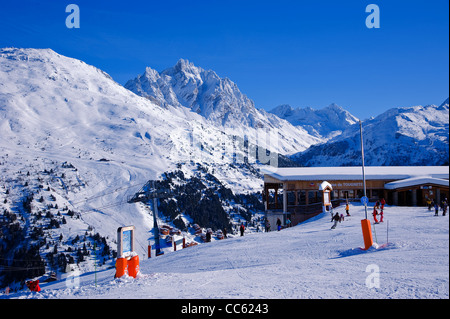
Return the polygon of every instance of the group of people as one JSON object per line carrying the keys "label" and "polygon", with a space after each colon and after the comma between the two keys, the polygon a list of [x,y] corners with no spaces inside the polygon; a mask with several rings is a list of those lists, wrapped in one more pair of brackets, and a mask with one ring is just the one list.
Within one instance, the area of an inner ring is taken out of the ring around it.
{"label": "group of people", "polygon": [[446,214],[448,206],[448,201],[446,197],[445,199],[441,201],[440,205],[439,206],[438,202],[430,199],[427,200],[428,209],[430,212],[433,206],[435,210],[435,216],[438,216],[439,210],[440,207],[443,213],[443,216],[446,216]]}
{"label": "group of people", "polygon": [[[265,224],[265,232],[270,232],[271,228],[271,227],[270,223],[268,219],[266,219]],[[276,223],[277,227],[277,231],[280,231],[283,227],[282,228],[282,223],[280,219],[281,218],[277,218],[277,222]],[[286,220],[286,226],[284,227],[291,227],[292,225],[292,223],[288,216]]]}
{"label": "group of people", "polygon": [[[373,215],[375,225],[376,224],[380,224],[378,223],[383,222],[384,216],[384,207],[386,203],[385,199],[383,197],[382,199],[376,202],[373,211],[372,215]],[[333,222],[331,229],[335,229],[338,223],[344,221],[344,217],[345,218],[343,214],[336,213],[336,214],[331,213],[332,217],[330,222]],[[347,217],[351,216],[349,212],[349,203],[347,202],[345,209]],[[379,215],[381,216],[379,221],[378,222],[377,216]]]}
{"label": "group of people", "polygon": [[[334,222],[331,228],[331,229],[335,229],[338,223],[339,222],[343,222],[345,218],[343,214],[336,213],[334,216],[332,211],[331,213],[331,217],[332,216],[331,222]],[[349,210],[349,204],[347,201],[345,209],[346,213],[346,217],[347,217],[351,216]]]}

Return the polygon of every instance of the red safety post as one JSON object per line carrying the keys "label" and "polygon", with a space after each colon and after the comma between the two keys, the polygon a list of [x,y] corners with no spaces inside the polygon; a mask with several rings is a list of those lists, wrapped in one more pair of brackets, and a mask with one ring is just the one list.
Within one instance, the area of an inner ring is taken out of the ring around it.
{"label": "red safety post", "polygon": [[149,243],[148,248],[148,257],[150,260],[151,256],[151,246]]}
{"label": "red safety post", "polygon": [[128,269],[128,274],[135,279],[139,271],[139,256],[137,255],[130,258],[127,263]]}
{"label": "red safety post", "polygon": [[125,258],[118,258],[116,261],[116,271],[115,278],[119,278],[123,276],[127,273],[127,259]]}

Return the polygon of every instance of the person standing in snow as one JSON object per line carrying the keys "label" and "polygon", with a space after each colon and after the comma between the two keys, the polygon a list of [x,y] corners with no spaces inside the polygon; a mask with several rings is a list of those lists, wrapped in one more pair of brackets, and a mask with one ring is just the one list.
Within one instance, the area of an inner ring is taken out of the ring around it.
{"label": "person standing in snow", "polygon": [[331,229],[335,229],[337,225],[337,224],[340,220],[340,218],[339,213],[336,213],[333,217],[331,221],[332,223],[334,220],[334,223],[332,227],[331,228]]}
{"label": "person standing in snow", "polygon": [[240,230],[240,235],[243,236],[244,236],[245,227],[243,223],[241,223]]}
{"label": "person standing in snow", "polygon": [[377,224],[379,223],[376,216],[377,216],[378,212],[377,210],[377,206],[375,206],[373,212],[374,223]]}
{"label": "person standing in snow", "polygon": [[435,211],[435,216],[438,216],[439,206],[437,202],[436,201],[434,205]]}
{"label": "person standing in snow", "polygon": [[382,208],[380,211],[380,217],[381,215],[380,219],[380,222],[383,222],[384,212]]}
{"label": "person standing in snow", "polygon": [[349,211],[349,204],[348,201],[345,208],[347,217],[350,216]]}
{"label": "person standing in snow", "polygon": [[291,227],[291,220],[288,218],[287,217],[286,223],[286,227]]}
{"label": "person standing in snow", "polygon": [[429,198],[427,198],[426,203],[428,207],[428,210],[431,211],[432,203],[431,199]]}
{"label": "person standing in snow", "polygon": [[380,202],[381,204],[381,211],[385,210],[384,209],[384,205],[385,207],[386,202],[384,198],[382,198]]}
{"label": "person standing in snow", "polygon": [[445,199],[442,203],[443,216],[446,216],[446,213],[448,206],[447,198],[445,198]]}
{"label": "person standing in snow", "polygon": [[267,218],[265,225],[265,231],[268,232],[270,231],[271,226],[269,221]]}
{"label": "person standing in snow", "polygon": [[277,230],[280,231],[281,229],[281,221],[278,217],[277,219]]}

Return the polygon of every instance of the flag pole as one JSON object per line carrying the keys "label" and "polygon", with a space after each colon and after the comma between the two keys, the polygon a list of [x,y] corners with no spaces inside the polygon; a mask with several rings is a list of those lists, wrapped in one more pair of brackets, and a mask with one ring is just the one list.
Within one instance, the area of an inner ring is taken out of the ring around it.
{"label": "flag pole", "polygon": [[[360,127],[360,135],[361,145],[362,163],[362,172],[363,180],[364,196],[367,197],[366,189],[365,170],[365,166],[364,161],[365,163],[364,156],[363,138],[362,129],[362,123],[360,119],[359,123]],[[364,204],[365,208],[365,219],[367,219],[367,205],[366,203]]]}
{"label": "flag pole", "polygon": [[365,175],[364,156],[363,139],[362,128],[362,124],[361,120],[359,121],[360,127],[361,146],[362,162],[363,186],[364,188],[364,199],[365,215],[365,219],[361,221],[362,230],[365,247],[365,250],[369,249],[373,244],[373,239],[372,235],[371,224],[369,220],[367,218],[367,202],[368,200],[366,194],[366,184]]}

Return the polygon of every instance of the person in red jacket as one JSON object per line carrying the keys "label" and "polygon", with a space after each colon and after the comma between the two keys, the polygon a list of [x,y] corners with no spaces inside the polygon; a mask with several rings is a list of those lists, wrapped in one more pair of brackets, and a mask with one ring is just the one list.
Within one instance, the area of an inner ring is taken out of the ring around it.
{"label": "person in red jacket", "polygon": [[41,290],[40,286],[39,285],[39,280],[34,280],[36,281],[27,281],[26,283],[27,287],[31,290],[29,291],[36,292],[40,292]]}
{"label": "person in red jacket", "polygon": [[384,198],[382,198],[380,202],[381,204],[381,211],[385,210],[384,209],[384,205],[385,207],[386,202]]}
{"label": "person in red jacket", "polygon": [[376,208],[376,207],[375,205],[373,212],[374,223],[377,224],[379,223],[376,216],[377,216],[378,212]]}
{"label": "person in red jacket", "polygon": [[240,230],[241,237],[242,236],[244,236],[245,227],[243,223],[241,223]]}

